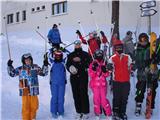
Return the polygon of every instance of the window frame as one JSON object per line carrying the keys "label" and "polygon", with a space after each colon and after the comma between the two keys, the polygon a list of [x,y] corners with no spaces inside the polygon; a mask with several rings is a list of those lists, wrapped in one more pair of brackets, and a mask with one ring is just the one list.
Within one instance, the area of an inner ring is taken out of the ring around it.
{"label": "window frame", "polygon": [[51,6],[51,15],[55,16],[58,15],[66,14],[68,10],[67,6],[68,8],[68,4],[67,3],[69,2],[65,1],[63,1],[61,2],[53,3]]}

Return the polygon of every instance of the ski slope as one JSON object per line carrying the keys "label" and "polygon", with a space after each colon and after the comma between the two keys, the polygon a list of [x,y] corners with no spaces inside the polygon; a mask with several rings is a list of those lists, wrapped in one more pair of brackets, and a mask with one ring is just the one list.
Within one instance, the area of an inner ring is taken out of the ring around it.
{"label": "ski slope", "polygon": [[[7,48],[7,44],[5,36],[1,36],[0,42],[1,46],[1,53],[0,57],[1,67],[1,71],[0,75],[1,79],[1,105],[0,109],[1,113],[1,120],[17,120],[21,119],[21,97],[19,96],[18,81],[19,83],[18,77],[16,77],[12,78],[8,76],[7,69],[7,62],[9,58]],[[42,66],[43,61],[43,57],[45,50],[44,40],[42,39],[35,33],[32,36],[29,32],[27,33],[22,33],[24,37],[22,38],[15,35],[9,35],[10,46],[11,50],[11,57],[13,61],[13,66],[16,67],[21,65],[21,57],[24,53],[28,53],[29,52],[32,54],[34,63],[38,64],[38,65]],[[37,113],[37,120],[51,120],[50,107],[50,100],[51,96],[49,82],[49,75],[45,77],[39,77],[40,94],[39,97],[39,109]],[[64,120],[74,120],[74,117],[75,111],[73,99],[71,89],[69,78],[69,74],[67,72],[67,81],[65,99],[65,113]],[[135,105],[134,96],[136,80],[136,78],[131,78],[131,91],[129,97],[127,108],[127,110],[128,120],[144,120],[145,118],[144,114],[143,113],[140,117],[136,117],[134,114]],[[152,116],[151,120],[160,120],[160,91],[160,87],[158,87],[157,92],[155,109]],[[93,104],[92,99],[92,94],[90,90],[89,89],[90,107],[90,112],[89,116],[90,116],[89,120],[94,120]],[[110,101],[110,102],[112,106],[112,93],[108,91],[108,97]],[[142,111],[145,112],[145,99],[144,101]],[[70,46],[68,49],[72,51],[74,46]],[[68,41],[64,41],[67,43],[72,42],[72,40]],[[105,120],[105,116],[102,116],[102,119]]]}

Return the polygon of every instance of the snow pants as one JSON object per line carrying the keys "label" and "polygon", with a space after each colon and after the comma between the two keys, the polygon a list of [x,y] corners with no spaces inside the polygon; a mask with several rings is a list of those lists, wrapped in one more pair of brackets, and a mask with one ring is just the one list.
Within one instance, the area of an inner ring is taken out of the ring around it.
{"label": "snow pants", "polygon": [[22,96],[22,120],[31,120],[36,119],[36,113],[38,109],[39,105],[38,98],[38,96]]}
{"label": "snow pants", "polygon": [[102,108],[107,116],[110,116],[112,112],[111,109],[111,107],[109,101],[106,97],[107,93],[107,87],[102,86],[100,87],[96,87],[92,88],[93,94],[93,99],[94,107],[94,111],[96,115],[100,115],[102,111],[101,112],[101,108]]}
{"label": "snow pants", "polygon": [[63,115],[64,113],[64,104],[65,90],[65,84],[63,85],[51,84],[50,88],[51,90],[51,94],[52,98],[51,96],[50,107],[50,112],[55,115]]}
{"label": "snow pants", "polygon": [[[137,90],[136,93],[135,101],[141,103],[143,102],[145,91],[146,91],[147,83],[146,81],[138,80],[138,81],[136,85]],[[155,105],[156,90],[158,86],[158,81],[153,81],[152,84],[152,99],[151,108],[154,109]]]}
{"label": "snow pants", "polygon": [[113,84],[113,112],[120,114],[122,113],[126,113],[126,108],[129,94],[130,88],[130,83],[128,82],[118,82],[114,81]]}
{"label": "snow pants", "polygon": [[71,84],[72,90],[74,101],[75,108],[77,113],[82,113],[86,114],[89,113],[89,104],[88,89],[88,78],[85,79],[85,77],[82,79],[75,78],[77,79],[71,78]]}

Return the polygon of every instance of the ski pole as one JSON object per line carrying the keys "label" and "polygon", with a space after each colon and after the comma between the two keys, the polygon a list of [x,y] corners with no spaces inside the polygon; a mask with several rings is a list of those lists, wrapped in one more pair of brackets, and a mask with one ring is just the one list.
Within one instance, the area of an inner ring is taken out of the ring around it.
{"label": "ski pole", "polygon": [[94,23],[98,32],[98,35],[100,38],[101,43],[103,43],[103,42],[100,36],[100,31],[97,23],[94,17],[94,15],[92,9],[91,9],[90,13],[94,21]]}
{"label": "ski pole", "polygon": [[[86,42],[88,46],[88,48],[92,58],[93,61],[94,59],[93,54],[90,48],[88,41],[86,39]],[[78,21],[79,27],[80,25],[81,30],[85,36],[85,33],[80,21]]]}
{"label": "ski pole", "polygon": [[[110,42],[109,47],[109,58],[111,55],[111,49],[110,51],[111,47],[112,39],[114,29],[115,23],[116,22],[114,22],[111,27]],[[112,45],[112,47],[113,47],[113,46]]]}
{"label": "ski pole", "polygon": [[8,49],[9,59],[11,59],[11,55],[9,42],[8,35],[8,33],[6,21],[4,16],[5,24],[5,29],[6,33],[7,45]]}
{"label": "ski pole", "polygon": [[75,41],[65,46],[64,48],[66,48],[70,46],[75,43]]}

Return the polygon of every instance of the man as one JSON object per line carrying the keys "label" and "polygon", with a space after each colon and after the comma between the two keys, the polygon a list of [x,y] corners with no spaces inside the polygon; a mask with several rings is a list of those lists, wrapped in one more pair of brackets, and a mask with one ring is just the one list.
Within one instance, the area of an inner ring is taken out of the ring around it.
{"label": "man", "polygon": [[43,76],[47,75],[48,73],[48,64],[47,59],[44,60],[44,64],[42,68],[40,68],[37,64],[33,64],[33,59],[30,53],[29,53],[22,55],[22,63],[23,65],[14,69],[13,64],[12,66],[13,61],[11,60],[9,60],[7,64],[8,64],[8,74],[12,77],[19,76],[19,88],[20,96],[22,96],[22,120],[35,120],[36,118],[36,113],[38,109],[38,100],[39,90],[38,75]]}
{"label": "man", "polygon": [[87,69],[89,66],[91,59],[88,53],[82,50],[81,43],[81,41],[77,40],[75,43],[75,48],[73,52],[68,55],[68,57],[66,65],[67,70],[70,72],[70,79],[73,95],[75,108],[77,113],[76,118],[77,119],[87,119],[88,117],[89,109],[89,105],[88,88],[88,73]]}

